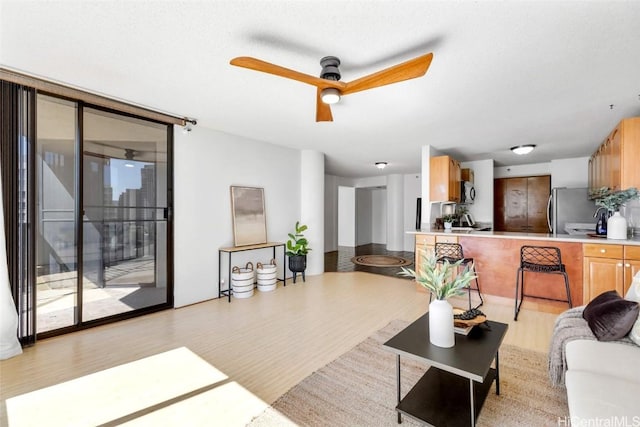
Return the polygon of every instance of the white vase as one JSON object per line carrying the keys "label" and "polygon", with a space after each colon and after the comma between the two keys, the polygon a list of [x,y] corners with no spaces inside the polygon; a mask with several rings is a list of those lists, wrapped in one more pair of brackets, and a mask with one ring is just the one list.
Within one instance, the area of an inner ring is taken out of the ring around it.
{"label": "white vase", "polygon": [[429,331],[430,341],[433,345],[445,348],[453,347],[455,343],[453,313],[453,309],[447,300],[442,300],[434,299],[429,305]]}
{"label": "white vase", "polygon": [[612,239],[623,240],[627,239],[627,221],[625,217],[621,216],[619,211],[617,211],[607,220],[607,239]]}

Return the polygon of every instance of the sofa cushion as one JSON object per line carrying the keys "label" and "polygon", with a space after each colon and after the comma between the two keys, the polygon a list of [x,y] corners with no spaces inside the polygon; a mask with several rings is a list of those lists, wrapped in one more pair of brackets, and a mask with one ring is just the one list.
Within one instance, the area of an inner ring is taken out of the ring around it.
{"label": "sofa cushion", "polygon": [[[636,302],[640,303],[640,270],[635,275],[633,280],[626,295],[625,294],[625,299]],[[630,338],[636,345],[640,346],[640,315],[629,333]]]}
{"label": "sofa cushion", "polygon": [[585,308],[583,312],[583,317],[588,323],[589,327],[598,340],[603,341],[608,341],[617,340],[625,336],[629,333],[637,319],[640,311],[640,305],[636,302],[625,300],[615,291],[608,291],[599,295],[590,302]]}
{"label": "sofa cushion", "polygon": [[629,333],[629,337],[636,345],[640,346],[640,315]]}
{"label": "sofa cushion", "polygon": [[629,380],[596,373],[570,369],[566,374],[566,382],[569,411],[572,425],[597,425],[587,423],[599,420],[609,420],[611,425],[628,425],[626,424],[613,424],[625,420],[631,422],[638,417],[638,397],[640,393],[640,383]]}
{"label": "sofa cushion", "polygon": [[635,275],[633,279],[625,296],[625,299],[636,302],[640,303],[640,270]]}
{"label": "sofa cushion", "polygon": [[568,370],[573,370],[588,371],[622,379],[635,379],[640,384],[640,347],[636,346],[631,343],[611,342],[600,342],[595,340],[585,339],[577,339],[566,343],[565,353]]}

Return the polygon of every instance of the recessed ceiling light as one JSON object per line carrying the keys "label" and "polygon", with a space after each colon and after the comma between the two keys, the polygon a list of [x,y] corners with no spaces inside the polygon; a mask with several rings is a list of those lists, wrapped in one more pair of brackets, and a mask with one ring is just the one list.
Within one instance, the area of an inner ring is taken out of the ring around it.
{"label": "recessed ceiling light", "polygon": [[375,165],[377,168],[382,170],[383,169],[387,166],[388,163],[386,162],[376,162]]}
{"label": "recessed ceiling light", "polygon": [[524,144],[526,145],[515,146],[510,148],[515,154],[520,155],[524,155],[530,153],[537,146],[533,144]]}

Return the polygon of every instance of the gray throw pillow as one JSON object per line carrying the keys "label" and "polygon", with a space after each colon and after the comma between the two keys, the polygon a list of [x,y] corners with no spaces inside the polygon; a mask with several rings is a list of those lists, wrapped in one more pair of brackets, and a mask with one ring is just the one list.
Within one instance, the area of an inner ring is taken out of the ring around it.
{"label": "gray throw pillow", "polygon": [[615,291],[608,291],[601,294],[591,301],[585,308],[583,312],[583,317],[588,323],[591,330],[599,341],[611,341],[621,339],[629,333],[637,319],[640,311],[640,305],[636,302],[625,300]]}

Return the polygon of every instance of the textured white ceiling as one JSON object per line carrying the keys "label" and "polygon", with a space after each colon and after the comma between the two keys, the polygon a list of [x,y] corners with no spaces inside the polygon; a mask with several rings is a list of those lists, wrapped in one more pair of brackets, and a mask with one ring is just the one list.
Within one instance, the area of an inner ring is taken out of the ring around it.
{"label": "textured white ceiling", "polygon": [[[621,118],[640,115],[640,1],[498,1],[494,2],[352,1],[0,1],[0,61],[1,65],[167,112],[196,118],[201,126],[285,146],[316,149],[327,154],[326,172],[342,176],[371,176],[380,173],[372,166],[377,160],[390,162],[384,174],[420,171],[420,146],[429,144],[462,160],[495,159],[497,165],[513,165],[589,155]],[[348,81],[429,52],[435,53],[431,67],[424,77],[344,97],[333,109],[334,123],[315,123],[315,88],[306,84],[228,65],[235,56],[252,56],[309,74],[320,74],[319,58],[330,54],[341,58],[342,79]],[[508,147],[528,143],[539,145],[529,156],[516,157]]]}

